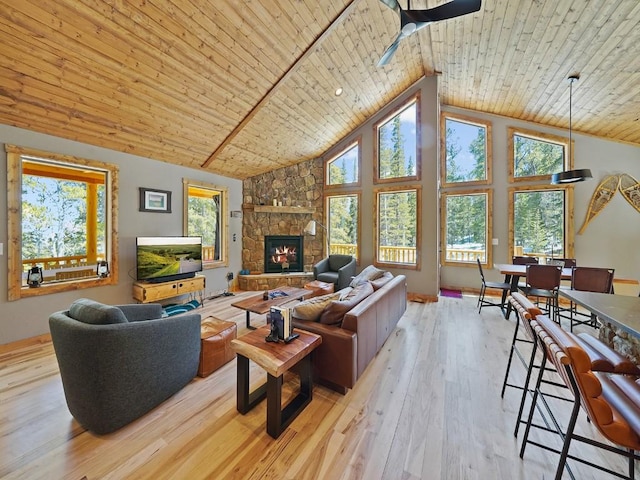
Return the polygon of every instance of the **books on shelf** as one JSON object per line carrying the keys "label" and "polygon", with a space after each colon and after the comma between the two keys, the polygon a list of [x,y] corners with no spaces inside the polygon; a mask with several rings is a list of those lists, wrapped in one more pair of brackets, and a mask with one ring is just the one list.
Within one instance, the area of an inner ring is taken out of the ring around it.
{"label": "books on shelf", "polygon": [[293,329],[291,319],[291,309],[286,307],[271,306],[270,311],[270,315],[271,321],[277,329],[279,339],[286,341],[292,336]]}

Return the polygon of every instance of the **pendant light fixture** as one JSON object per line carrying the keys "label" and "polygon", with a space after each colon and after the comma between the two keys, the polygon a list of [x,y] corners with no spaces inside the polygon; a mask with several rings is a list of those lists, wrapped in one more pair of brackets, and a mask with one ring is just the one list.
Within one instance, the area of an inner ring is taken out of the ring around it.
{"label": "pendant light fixture", "polygon": [[[580,182],[592,177],[590,169],[576,169],[553,174],[551,178],[551,184],[560,184]],[[571,74],[568,78],[570,85],[569,125],[569,142],[567,151],[569,160],[571,160],[572,134],[572,91],[573,83],[580,78],[579,74]]]}

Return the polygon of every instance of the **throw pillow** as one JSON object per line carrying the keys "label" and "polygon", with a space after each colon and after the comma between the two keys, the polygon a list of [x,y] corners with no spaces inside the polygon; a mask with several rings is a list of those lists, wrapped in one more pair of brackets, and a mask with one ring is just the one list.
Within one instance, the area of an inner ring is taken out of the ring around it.
{"label": "throw pillow", "polygon": [[347,296],[342,300],[335,300],[329,303],[320,316],[319,322],[328,325],[340,325],[345,314],[373,292],[373,286],[368,282],[362,283],[353,288]]}
{"label": "throw pillow", "polygon": [[122,311],[118,307],[103,304],[89,299],[78,299],[70,305],[68,316],[78,321],[89,324],[100,325],[123,323],[128,323],[127,319]]}
{"label": "throw pillow", "polygon": [[370,282],[374,290],[375,291],[376,291],[389,282],[390,280],[394,278],[393,274],[390,272],[384,272],[384,274],[380,277],[378,279],[372,280]]}
{"label": "throw pillow", "polygon": [[377,268],[372,265],[369,265],[361,272],[355,277],[351,280],[350,286],[354,287],[361,283],[362,283],[378,279],[386,272]]}
{"label": "throw pillow", "polygon": [[339,298],[340,298],[341,292],[337,292],[311,298],[303,301],[293,307],[292,312],[292,317],[302,320],[317,321],[325,308],[330,302]]}

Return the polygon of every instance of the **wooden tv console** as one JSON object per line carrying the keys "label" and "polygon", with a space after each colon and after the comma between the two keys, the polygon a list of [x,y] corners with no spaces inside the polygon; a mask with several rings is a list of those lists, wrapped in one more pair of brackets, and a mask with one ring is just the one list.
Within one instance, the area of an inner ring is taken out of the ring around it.
{"label": "wooden tv console", "polygon": [[194,277],[185,279],[159,283],[141,282],[133,282],[133,298],[140,303],[150,303],[187,294],[198,294],[200,298],[200,302],[202,305],[204,294],[206,281],[205,276],[197,275]]}

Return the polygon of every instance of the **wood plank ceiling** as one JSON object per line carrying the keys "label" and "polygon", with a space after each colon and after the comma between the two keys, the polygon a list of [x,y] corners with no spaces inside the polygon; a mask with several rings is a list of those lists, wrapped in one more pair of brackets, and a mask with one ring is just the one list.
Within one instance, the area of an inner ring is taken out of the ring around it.
{"label": "wood plank ceiling", "polygon": [[[382,69],[375,65],[398,32],[399,18],[378,0],[35,0],[0,0],[0,123],[11,125],[241,179],[319,156],[422,76],[439,74],[442,103],[560,127],[568,128],[569,75],[578,71],[582,77],[573,90],[573,130],[640,146],[640,3],[636,0],[484,0],[480,12],[431,25],[403,41],[391,62]],[[444,0],[413,0],[412,8],[439,6]],[[340,97],[333,95],[338,86],[345,90]]]}

